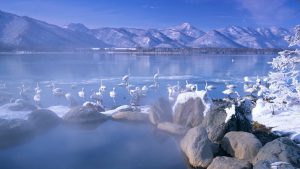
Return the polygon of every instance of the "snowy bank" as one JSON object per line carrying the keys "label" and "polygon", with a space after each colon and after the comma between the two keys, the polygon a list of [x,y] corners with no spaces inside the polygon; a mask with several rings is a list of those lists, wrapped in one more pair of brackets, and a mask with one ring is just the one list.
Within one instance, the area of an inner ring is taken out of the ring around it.
{"label": "snowy bank", "polygon": [[268,127],[272,127],[272,131],[282,133],[292,133],[291,138],[299,143],[300,141],[300,105],[296,105],[292,107],[287,110],[281,111],[276,111],[273,116],[272,112],[273,112],[271,104],[262,100],[263,99],[258,99],[256,103],[256,106],[252,111],[253,120],[258,122]]}

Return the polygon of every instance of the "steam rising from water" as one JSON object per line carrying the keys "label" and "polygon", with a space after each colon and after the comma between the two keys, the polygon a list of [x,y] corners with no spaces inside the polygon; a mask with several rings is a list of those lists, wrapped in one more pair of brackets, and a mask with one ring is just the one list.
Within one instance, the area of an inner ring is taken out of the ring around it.
{"label": "steam rising from water", "polygon": [[[109,96],[109,91],[120,82],[123,75],[127,74],[129,68],[131,73],[130,83],[138,86],[149,85],[153,83],[153,76],[159,67],[160,71],[159,81],[160,85],[159,90],[153,90],[141,101],[141,105],[150,104],[159,97],[167,97],[167,84],[175,85],[179,80],[181,85],[185,86],[185,80],[198,84],[198,89],[204,89],[205,81],[217,87],[215,91],[209,93],[212,98],[223,97],[224,82],[230,82],[240,86],[237,90],[241,93],[243,76],[248,76],[254,78],[258,75],[265,75],[269,68],[266,63],[271,60],[273,56],[165,56],[124,56],[81,54],[34,54],[30,55],[0,55],[0,82],[8,84],[5,92],[12,93],[14,98],[20,97],[17,88],[22,82],[32,89],[27,96],[33,104],[34,87],[38,81],[42,89],[42,106],[45,107],[68,104],[64,98],[59,98],[52,96],[51,89],[44,87],[52,81],[57,86],[70,93],[81,103],[85,101],[78,97],[78,92],[84,86],[88,99],[92,89],[98,89],[101,81],[108,87],[103,99],[105,106],[109,108],[113,106],[113,101]],[[60,126],[36,137],[30,142],[10,149],[0,150],[0,168],[50,168],[62,169],[69,168],[85,168],[89,169],[98,168],[107,168],[111,169],[118,168],[138,169],[155,168],[186,168],[185,163],[172,138],[156,132],[151,126],[113,122],[109,121],[92,130],[81,130]],[[116,99],[117,105],[128,104],[130,100],[130,96],[125,88],[116,88],[117,95]],[[71,85],[76,86],[71,89]]]}

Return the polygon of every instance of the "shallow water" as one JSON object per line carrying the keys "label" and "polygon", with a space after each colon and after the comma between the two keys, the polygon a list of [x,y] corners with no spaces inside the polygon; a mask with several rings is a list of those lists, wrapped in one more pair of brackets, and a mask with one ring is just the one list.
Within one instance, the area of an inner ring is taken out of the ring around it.
{"label": "shallow water", "polygon": [[132,124],[113,122],[110,121],[100,125],[95,129],[91,130],[66,127],[60,126],[47,132],[37,136],[26,143],[9,149],[0,150],[0,168],[3,169],[83,169],[116,169],[120,168],[129,169],[147,169],[160,168],[164,169],[171,168],[186,168],[185,162],[177,148],[175,140],[168,136],[157,132],[151,126],[142,124]]}
{"label": "shallow water", "polygon": [[[202,56],[139,56],[117,55],[83,54],[31,54],[25,55],[1,54],[0,59],[0,83],[6,83],[7,87],[5,91],[13,93],[15,99],[19,97],[17,87],[23,83],[32,89],[27,94],[32,103],[36,81],[39,82],[42,89],[42,106],[47,107],[55,105],[68,105],[67,101],[63,98],[58,98],[51,95],[51,89],[44,87],[53,81],[56,86],[73,95],[81,103],[89,99],[92,89],[98,90],[101,78],[108,89],[104,95],[104,106],[110,108],[115,105],[109,95],[109,91],[121,81],[122,76],[128,73],[128,68],[131,74],[130,83],[137,86],[149,85],[153,84],[153,76],[159,67],[160,73],[159,83],[160,87],[156,90],[150,90],[147,96],[141,100],[140,104],[152,104],[159,96],[167,97],[167,84],[175,85],[178,80],[183,87],[186,81],[198,84],[198,89],[203,89],[206,81],[218,88],[208,94],[213,98],[223,98],[224,82],[232,83],[239,86],[237,90],[242,94],[242,82],[244,76],[250,76],[254,81],[257,76],[265,76],[270,69],[267,63],[275,56],[235,56],[208,55]],[[187,168],[185,161],[173,138],[157,133],[151,126],[143,124],[131,124],[108,121],[92,130],[84,130],[61,126],[40,135],[18,146],[0,150],[0,169],[42,168],[69,169],[84,168],[91,169],[97,168],[110,169],[118,168],[143,169],[151,168],[164,169],[170,168],[175,169]],[[130,96],[125,88],[116,88],[117,95],[116,100],[117,105],[130,103]],[[77,93],[84,87],[87,96],[85,100],[79,98]]]}
{"label": "shallow water", "polygon": [[[84,86],[87,98],[92,94],[91,89],[98,90],[101,78],[107,87],[107,91],[105,95],[104,104],[109,107],[113,103],[109,96],[109,92],[113,87],[122,82],[121,78],[130,71],[130,83],[136,86],[151,85],[153,82],[153,76],[159,67],[160,74],[159,79],[160,87],[159,89],[149,93],[149,95],[142,104],[145,104],[159,96],[167,96],[167,84],[174,85],[179,81],[181,86],[184,86],[187,79],[189,83],[196,83],[199,90],[204,89],[205,81],[216,86],[217,90],[210,92],[211,97],[225,97],[221,92],[225,88],[224,83],[229,82],[241,86],[244,76],[250,76],[254,81],[257,76],[265,76],[271,67],[267,64],[274,56],[268,55],[248,55],[240,56],[236,55],[232,56],[224,55],[186,56],[140,56],[118,55],[82,54],[40,54],[14,55],[4,54],[0,55],[0,83],[4,81],[7,85],[7,90],[15,94],[15,97],[19,97],[17,87],[23,82],[26,87],[31,87],[32,91],[28,95],[31,99],[34,94],[34,87],[38,81],[43,91],[42,96],[42,103],[45,106],[56,104],[66,104],[65,100],[51,97],[51,90],[46,88],[45,85],[54,82],[56,86],[63,89],[67,92],[72,93],[79,101],[84,102],[79,98],[77,93]],[[125,104],[129,102],[130,98],[127,91],[120,88],[116,89],[118,95],[116,98],[117,104]],[[242,95],[241,87],[238,90]],[[77,88],[71,89],[71,85]]]}

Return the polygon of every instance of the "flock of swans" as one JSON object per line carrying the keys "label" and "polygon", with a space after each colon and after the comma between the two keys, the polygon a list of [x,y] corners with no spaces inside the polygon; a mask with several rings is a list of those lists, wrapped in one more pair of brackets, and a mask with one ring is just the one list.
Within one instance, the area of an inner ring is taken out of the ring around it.
{"label": "flock of swans", "polygon": [[[135,86],[130,83],[130,71],[125,75],[121,78],[122,82],[111,88],[113,89],[109,92],[109,96],[113,101],[115,107],[116,105],[116,98],[118,95],[115,87],[122,87],[126,89],[131,97],[130,104],[134,105],[138,104],[140,98],[146,96],[150,88],[155,90],[159,88],[159,77],[160,75],[159,68],[153,77],[153,83],[150,85],[144,85],[141,87]],[[83,101],[102,106],[102,100],[107,88],[103,83],[102,79],[98,90],[91,89],[92,94],[87,99],[87,94],[83,86],[78,92],[78,97],[82,99]],[[267,89],[267,85],[268,79],[266,78],[262,80],[257,76],[255,84],[252,84],[248,76],[244,77],[244,92],[249,93],[252,97],[255,92],[258,97],[262,96],[264,91]],[[170,101],[175,101],[178,95],[183,92],[194,92],[199,90],[197,84],[189,83],[186,79],[186,83],[184,87],[182,87],[178,80],[176,85],[167,85],[167,89],[168,97]],[[58,97],[63,97],[72,104],[75,100],[71,93],[64,90],[58,87],[52,82],[44,87],[50,88],[53,96]],[[229,98],[234,98],[234,94],[236,97],[240,97],[239,93],[235,90],[237,86],[233,84],[225,83],[225,90],[221,92]],[[38,82],[37,83],[34,92],[33,100],[37,107],[41,107],[41,96],[42,90]],[[28,92],[30,88],[26,86],[22,83],[23,84],[19,87],[19,95],[23,98],[29,99]],[[216,89],[215,85],[209,85],[206,80],[204,90],[207,92]],[[0,84],[0,89],[5,89],[7,84],[3,83],[4,84]],[[76,88],[72,84],[71,88]],[[90,99],[91,101],[87,101]]]}

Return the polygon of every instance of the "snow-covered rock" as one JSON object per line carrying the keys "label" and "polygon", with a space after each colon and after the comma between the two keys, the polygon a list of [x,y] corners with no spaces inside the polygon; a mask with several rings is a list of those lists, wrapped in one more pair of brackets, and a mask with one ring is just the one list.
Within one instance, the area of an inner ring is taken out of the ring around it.
{"label": "snow-covered rock", "polygon": [[194,127],[200,125],[202,122],[203,118],[209,110],[210,106],[210,102],[207,98],[207,96],[206,91],[197,91],[193,92],[187,92],[181,93],[179,94],[173,107],[173,122],[187,127]]}
{"label": "snow-covered rock", "polygon": [[76,107],[69,110],[67,114],[64,115],[63,118],[66,122],[71,123],[83,124],[92,123],[98,123],[107,120],[107,116],[101,113],[96,109],[94,107],[78,106],[80,107]]}
{"label": "snow-covered rock", "polygon": [[112,114],[112,118],[115,120],[119,120],[134,121],[147,121],[148,119],[148,114],[144,113],[141,112],[141,109],[137,108],[129,107],[125,109],[120,109],[116,112]]}
{"label": "snow-covered rock", "polygon": [[68,111],[70,111],[70,108],[66,106],[59,105],[57,106],[51,106],[46,109],[53,111],[57,116],[61,118],[66,114],[67,114]]}
{"label": "snow-covered rock", "polygon": [[300,149],[293,141],[288,138],[283,137],[272,141],[263,146],[259,151],[257,155],[253,161],[254,164],[261,160],[266,160],[271,162],[272,163],[280,161],[289,163],[296,167],[300,168]]}
{"label": "snow-covered rock", "polygon": [[14,111],[8,108],[13,104],[11,103],[7,103],[9,104],[5,104],[1,106],[0,107],[0,118],[3,119],[11,120],[12,119],[25,119],[23,120],[27,119],[28,115],[32,110],[26,110]]}

